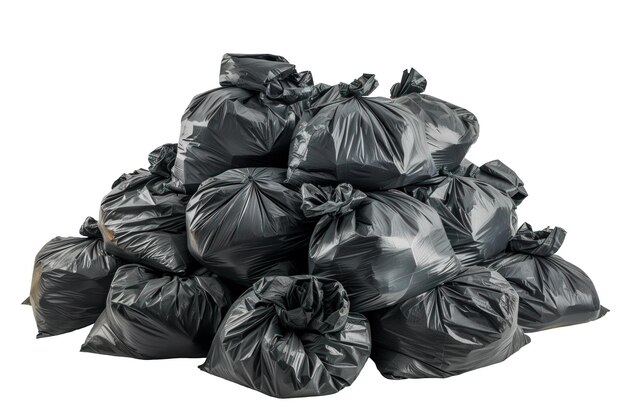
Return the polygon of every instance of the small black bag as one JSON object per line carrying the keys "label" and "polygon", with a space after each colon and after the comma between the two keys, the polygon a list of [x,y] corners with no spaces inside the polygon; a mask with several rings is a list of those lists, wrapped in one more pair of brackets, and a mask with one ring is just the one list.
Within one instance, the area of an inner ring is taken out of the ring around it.
{"label": "small black bag", "polygon": [[106,302],[106,308],[94,325],[80,351],[95,353],[144,359],[154,359],[184,357],[203,357],[207,354],[216,331],[232,302],[232,298],[229,291],[217,277],[203,269],[190,276],[178,276],[168,275],[137,265],[126,265],[118,270],[112,283]]}
{"label": "small black bag", "polygon": [[320,85],[315,101],[307,111],[314,115],[301,122],[296,129],[290,150],[289,159],[288,182],[299,186],[305,183],[320,185],[335,185],[345,181],[362,190],[383,190],[402,187],[431,177],[437,172],[430,154],[423,126],[417,117],[404,105],[392,99],[377,97],[366,97],[379,85],[372,74],[365,74],[350,84],[341,84],[326,90]]}
{"label": "small black bag", "polygon": [[35,258],[30,295],[25,304],[31,304],[39,332],[37,338],[66,333],[94,323],[104,308],[110,284],[116,271],[123,264],[120,259],[105,252],[104,245],[95,219],[88,217],[80,229],[80,234],[87,238],[69,237],[56,237],[44,245]]}
{"label": "small black bag", "polygon": [[235,302],[227,314],[215,337],[206,361],[199,369],[271,396],[283,398],[326,395],[335,393],[354,382],[368,359],[371,350],[370,329],[365,316],[350,312],[350,303],[343,287],[336,281],[308,276],[277,276],[260,279]]}
{"label": "small black bag", "polygon": [[474,266],[465,269],[454,279],[391,308],[374,312],[368,315],[372,328],[372,357],[382,375],[390,379],[449,377],[503,361],[530,341],[517,324],[518,300],[517,292],[498,273],[483,267]]}
{"label": "small black bag", "polygon": [[472,145],[477,141],[479,133],[479,126],[477,118],[474,114],[463,108],[429,95],[422,94],[426,88],[427,80],[412,67],[410,71],[405,70],[400,83],[394,84],[391,90],[391,98],[397,98],[397,102],[406,105],[419,119],[424,126],[427,140],[433,159],[438,169],[445,169],[452,170],[459,166]]}
{"label": "small black bag", "polygon": [[176,155],[176,144],[168,144],[155,149],[149,156],[150,170],[141,169],[129,174],[124,174],[113,184],[112,189],[101,202],[99,226],[103,236],[106,250],[129,262],[137,263],[170,273],[183,274],[194,262],[187,248],[185,222],[185,210],[189,196],[171,191],[167,186],[170,179],[170,171]]}
{"label": "small black bag", "polygon": [[320,217],[311,238],[309,249],[309,273],[341,282],[348,293],[353,311],[363,312],[387,307],[432,288],[456,275],[461,267],[451,247],[440,219],[433,209],[397,190],[365,193],[354,189],[348,184],[342,184],[336,187],[319,187],[306,184],[302,186],[303,210],[307,217]]}
{"label": "small black bag", "polygon": [[608,310],[601,306],[593,281],[580,269],[555,254],[563,243],[566,231],[558,227],[552,229],[548,228],[535,232],[529,224],[524,223],[509,244],[507,252],[503,253],[495,260],[488,263],[488,267],[500,273],[513,287],[520,297],[519,324],[527,332],[535,331],[588,322],[602,317]]}
{"label": "small black bag", "polygon": [[236,168],[269,166],[286,168],[291,137],[302,111],[301,101],[309,96],[313,89],[313,80],[310,72],[297,72],[294,66],[281,56],[265,54],[257,55],[225,54],[222,60],[220,75],[220,88],[208,91],[193,98],[182,118],[180,139],[170,187],[182,192],[193,193],[203,181],[230,169]]}
{"label": "small black bag", "polygon": [[187,208],[188,246],[194,257],[202,264],[221,277],[237,284],[249,286],[265,275],[287,275],[307,272],[307,250],[314,223],[305,217],[300,207],[302,200],[298,189],[288,184],[284,184],[286,170],[281,168],[244,168],[230,170],[205,181],[191,199]]}

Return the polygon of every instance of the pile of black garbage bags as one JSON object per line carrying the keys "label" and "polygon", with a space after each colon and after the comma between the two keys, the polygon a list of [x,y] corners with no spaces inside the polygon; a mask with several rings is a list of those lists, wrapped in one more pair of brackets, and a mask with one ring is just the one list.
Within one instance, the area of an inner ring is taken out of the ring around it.
{"label": "pile of black garbage bags", "polygon": [[531,341],[526,333],[595,320],[605,314],[591,279],[581,270],[556,254],[567,233],[559,227],[534,230],[527,222],[518,227],[516,208],[528,196],[522,180],[505,164],[497,160],[478,166],[464,158],[480,134],[476,116],[466,109],[425,94],[426,80],[415,70],[406,71],[387,97],[370,97],[378,84],[373,74],[364,74],[348,84],[314,84],[311,72],[300,72],[281,56],[225,54],[221,63],[219,87],[194,97],[184,113],[179,144],[165,144],[148,154],[149,167],[121,175],[102,200],[98,220],[88,217],[79,231],[84,237],[56,237],[45,245],[36,256],[28,305],[32,306],[40,337],[58,335],[93,324],[81,351],[143,359],[206,357],[199,369],[278,398],[333,394],[354,382],[370,356],[384,377],[395,379],[453,376],[505,360]]}

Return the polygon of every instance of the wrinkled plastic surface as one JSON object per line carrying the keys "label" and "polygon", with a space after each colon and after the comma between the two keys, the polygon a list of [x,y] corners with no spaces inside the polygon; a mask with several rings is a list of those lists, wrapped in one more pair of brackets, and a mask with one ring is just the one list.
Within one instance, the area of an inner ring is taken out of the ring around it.
{"label": "wrinkled plastic surface", "polygon": [[350,312],[350,304],[344,288],[336,281],[308,276],[275,276],[262,278],[233,304],[217,333],[206,361],[200,368],[212,374],[272,396],[282,398],[326,395],[335,393],[354,382],[369,357],[371,346],[369,325],[365,317],[359,314]]}
{"label": "wrinkled plastic surface", "polygon": [[387,307],[427,290],[455,276],[460,268],[459,262],[452,249],[438,215],[432,208],[396,190],[365,193],[354,189],[348,184],[321,187],[305,184],[302,188],[304,214],[310,217],[320,217],[312,236],[309,249],[309,272],[314,275],[334,279],[342,283],[349,295],[352,311],[364,312]]}
{"label": "wrinkled plastic surface", "polygon": [[492,186],[478,179],[452,175],[434,178],[416,187],[408,187],[407,191],[436,210],[440,217],[449,240],[460,261],[466,266],[478,264],[495,256],[506,249],[508,243],[515,233],[517,225],[517,217],[513,201],[507,196]]}
{"label": "wrinkled plastic surface", "polygon": [[400,83],[394,84],[391,90],[391,98],[397,98],[397,102],[406,105],[419,119],[424,125],[427,140],[432,157],[438,169],[444,168],[450,170],[454,169],[459,166],[472,145],[477,141],[479,133],[479,126],[477,118],[474,114],[463,108],[429,95],[422,94],[426,88],[427,80],[412,67],[410,71],[405,70]]}
{"label": "wrinkled plastic surface", "polygon": [[30,295],[25,303],[31,305],[39,333],[38,338],[66,333],[94,323],[104,308],[109,287],[117,268],[122,265],[122,260],[105,252],[103,242],[95,219],[88,217],[80,228],[80,234],[86,237],[57,237],[45,244],[36,256],[33,271]]}
{"label": "wrinkled plastic surface", "polygon": [[530,341],[517,324],[518,296],[514,289],[497,273],[486,268],[474,266],[463,270],[455,279],[389,309],[375,312],[368,316],[372,327],[372,357],[382,375],[391,379],[449,377],[503,361]]}
{"label": "wrinkled plastic surface", "polygon": [[509,244],[507,252],[503,253],[494,261],[488,263],[488,267],[497,271],[507,280],[517,292],[520,298],[519,317],[519,325],[527,332],[537,331],[591,321],[603,316],[608,310],[601,306],[594,284],[588,276],[579,268],[554,254],[558,251],[566,235],[566,231],[558,227],[552,229],[548,228],[534,232],[529,224],[524,223]]}
{"label": "wrinkled plastic surface", "polygon": [[509,196],[518,206],[528,195],[523,182],[515,172],[505,164],[499,160],[494,160],[486,163],[479,167],[472,163],[465,158],[456,169],[452,171],[454,174],[478,179],[491,185]]}
{"label": "wrinkled plastic surface", "polygon": [[188,247],[195,258],[209,269],[224,278],[241,285],[251,285],[264,275],[288,275],[307,272],[307,249],[314,223],[305,217],[300,208],[302,200],[298,189],[284,183],[287,170],[279,168],[246,168],[229,170],[204,182],[191,199],[187,209]]}
{"label": "wrinkled plastic surface", "polygon": [[296,129],[291,145],[289,159],[288,182],[297,185],[308,183],[319,185],[334,185],[344,182],[350,183],[357,188],[365,190],[382,190],[402,187],[433,176],[437,171],[430,155],[423,124],[406,106],[392,99],[377,97],[366,97],[379,85],[372,74],[365,74],[350,84],[342,84],[318,93],[318,100],[308,106],[308,111],[315,114],[307,120],[303,120]]}
{"label": "wrinkled plastic surface", "polygon": [[176,144],[168,144],[155,149],[149,156],[150,170],[141,169],[129,174],[124,174],[113,184],[112,189],[101,202],[99,226],[103,236],[106,250],[129,262],[138,263],[167,272],[182,274],[193,264],[193,260],[187,249],[185,222],[185,210],[189,197],[172,191],[167,187],[170,177],[170,171],[176,155]]}
{"label": "wrinkled plastic surface", "polygon": [[230,292],[215,275],[201,270],[190,276],[166,275],[139,265],[127,265],[118,269],[106,301],[106,308],[96,322],[80,350],[86,352],[145,359],[152,359],[186,357],[202,357],[207,355],[213,337],[232,302]]}
{"label": "wrinkled plastic surface", "polygon": [[170,185],[174,189],[192,194],[203,181],[230,169],[250,167],[286,167],[289,146],[293,131],[302,112],[300,101],[308,97],[313,92],[313,80],[310,72],[297,72],[294,65],[290,64],[283,57],[266,54],[256,55],[224,54],[220,74],[220,88],[208,91],[193,98],[182,118],[177,157],[173,170],[173,180]]}

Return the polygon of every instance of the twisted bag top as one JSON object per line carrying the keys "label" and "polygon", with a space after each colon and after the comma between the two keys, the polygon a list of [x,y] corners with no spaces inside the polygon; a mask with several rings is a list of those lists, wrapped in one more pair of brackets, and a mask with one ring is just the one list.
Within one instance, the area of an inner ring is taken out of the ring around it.
{"label": "twisted bag top", "polygon": [[297,188],[285,183],[285,168],[241,168],[227,171],[204,182],[191,199],[187,208],[188,248],[195,258],[212,271],[224,278],[239,284],[249,286],[265,275],[307,273],[307,252],[309,240],[314,223],[306,218],[300,208],[301,198]]}
{"label": "twisted bag top", "polygon": [[229,169],[251,167],[286,167],[288,150],[293,131],[302,112],[301,100],[307,98],[313,92],[313,81],[311,73],[307,71],[298,73],[294,66],[283,57],[266,54],[251,55],[235,54],[225,54],[222,60],[219,80],[222,87],[201,94],[193,98],[182,118],[180,139],[170,187],[192,194],[202,182]]}
{"label": "twisted bag top", "polygon": [[342,184],[336,187],[318,187],[306,183],[301,190],[303,198],[302,210],[306,216],[319,219],[312,236],[309,247],[309,270],[313,275],[334,279],[342,283],[349,295],[353,311],[366,312],[389,306],[427,290],[455,276],[461,267],[451,247],[440,219],[432,208],[396,190],[364,193],[347,184]]}
{"label": "twisted bag top", "polygon": [[122,263],[120,259],[105,252],[103,242],[95,219],[87,217],[79,231],[86,238],[72,237],[56,237],[44,245],[36,256],[33,271],[30,295],[25,304],[31,304],[39,332],[37,337],[43,337],[65,333],[84,327],[93,323],[104,308],[107,293],[115,272]]}
{"label": "twisted bag top", "polygon": [[555,254],[561,246],[566,236],[565,230],[558,227],[534,231],[528,223],[524,223],[509,243],[507,250],[492,261],[487,263],[488,267],[497,271],[504,276],[518,293],[520,298],[519,317],[519,325],[527,332],[542,330],[587,322],[603,316],[608,310],[601,306],[597,292],[591,279],[579,268]]}
{"label": "twisted bag top", "polygon": [[351,384],[356,378],[365,364],[370,354],[370,334],[368,322],[361,314],[350,313],[350,304],[346,293],[341,285],[336,281],[303,275],[290,277],[284,276],[265,277],[244,293],[233,305],[219,328],[206,361],[200,368],[210,373],[275,397],[300,397],[332,394]]}
{"label": "twisted bag top", "polygon": [[450,170],[458,167],[473,144],[477,141],[479,133],[479,125],[476,116],[472,113],[465,109],[440,99],[421,93],[425,91],[427,82],[425,78],[412,68],[404,71],[401,81],[391,88],[391,96],[411,110],[424,126],[427,140],[431,154],[438,169],[444,168]]}
{"label": "twisted bag top", "polygon": [[319,185],[332,185],[344,182],[351,183],[354,187],[365,190],[382,190],[402,187],[433,176],[437,171],[430,155],[423,124],[407,107],[396,100],[378,97],[366,97],[379,85],[372,74],[365,74],[349,84],[343,84],[327,89],[324,93],[316,92],[317,102],[309,103],[308,111],[314,115],[300,123],[295,131],[289,154],[288,182],[297,185],[308,183]]}
{"label": "twisted bag top", "polygon": [[99,225],[107,251],[129,262],[135,262],[170,273],[184,273],[192,260],[186,246],[185,209],[189,197],[172,191],[167,186],[176,154],[176,144],[166,144],[154,150],[149,156],[150,170],[141,169],[129,174],[124,174],[113,184],[112,189],[101,201]]}

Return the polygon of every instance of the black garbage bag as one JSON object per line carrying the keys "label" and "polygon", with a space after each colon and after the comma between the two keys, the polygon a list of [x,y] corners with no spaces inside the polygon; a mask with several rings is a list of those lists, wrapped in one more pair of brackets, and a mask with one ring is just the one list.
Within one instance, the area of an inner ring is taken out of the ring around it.
{"label": "black garbage bag", "polygon": [[456,169],[451,171],[454,174],[478,179],[491,185],[506,194],[513,200],[516,205],[519,205],[528,195],[523,182],[515,172],[505,164],[499,160],[494,160],[486,163],[479,167],[472,163],[465,158]]}
{"label": "black garbage bag", "polygon": [[194,261],[186,248],[185,210],[189,197],[172,191],[167,187],[170,177],[170,171],[176,155],[176,144],[168,144],[155,149],[149,156],[150,170],[141,169],[129,174],[124,174],[113,184],[112,189],[101,202],[99,226],[103,236],[106,250],[129,262],[138,263],[167,272],[183,274]]}
{"label": "black garbage bag", "polygon": [[351,313],[348,297],[340,283],[332,280],[301,275],[292,277],[282,276],[266,277],[258,281],[234,303],[218,330],[205,363],[199,368],[209,373],[275,397],[301,397],[333,394],[352,384],[367,361],[371,348],[369,325],[365,317],[357,313]]}
{"label": "black garbage bag", "polygon": [[189,276],[168,275],[139,265],[127,265],[118,269],[106,301],[106,307],[94,325],[81,349],[84,352],[130,357],[140,359],[155,359],[185,357],[202,357],[207,355],[213,338],[232,301],[229,290],[218,277],[204,270],[200,270]]}
{"label": "black garbage bag", "polygon": [[454,169],[459,166],[472,145],[477,141],[479,133],[479,126],[477,118],[474,114],[463,108],[429,95],[422,94],[426,88],[427,80],[412,67],[410,71],[405,70],[400,83],[394,84],[391,90],[391,98],[397,98],[397,102],[404,104],[415,114],[424,125],[427,141],[434,161],[438,169],[444,168],[450,170]]}
{"label": "black garbage bag", "polygon": [[461,263],[466,266],[478,264],[495,256],[506,249],[508,243],[515,233],[517,225],[517,216],[515,210],[515,205],[510,198],[492,186],[478,179],[447,174],[425,181],[420,185],[406,188],[407,192],[435,209],[440,216],[449,240]]}
{"label": "black garbage bag", "polygon": [[36,256],[33,271],[30,296],[24,303],[32,306],[33,311],[38,330],[38,338],[66,333],[94,323],[104,308],[107,294],[115,272],[123,263],[120,259],[105,252],[104,245],[95,219],[88,217],[80,228],[80,234],[86,237],[57,237],[45,244]]}
{"label": "black garbage bag", "polygon": [[296,129],[290,150],[289,159],[288,182],[297,185],[308,183],[320,185],[335,185],[346,181],[363,190],[382,190],[402,187],[433,176],[436,172],[435,165],[430,155],[423,124],[406,106],[392,99],[377,97],[366,97],[378,86],[373,74],[365,74],[350,84],[341,84],[326,91],[313,103],[314,115],[307,121],[303,120]]}
{"label": "black garbage bag", "polygon": [[295,67],[282,57],[268,54],[255,55],[225,54],[222,60],[220,75],[220,88],[208,91],[193,98],[182,118],[181,131],[176,161],[173,171],[173,180],[170,185],[174,189],[192,194],[204,180],[233,168],[273,166],[286,168],[289,146],[293,131],[302,112],[300,101],[308,97],[313,89],[313,80],[310,72],[297,72]]}
{"label": "black garbage bag", "polygon": [[348,184],[342,184],[334,188],[329,186],[321,187],[306,184],[302,186],[303,210],[307,217],[321,216],[312,235],[309,248],[309,272],[314,275],[334,279],[342,283],[349,295],[352,311],[364,312],[387,307],[432,288],[455,276],[460,271],[460,264],[451,247],[440,219],[432,208],[396,190],[365,193],[354,189]]}
{"label": "black garbage bag", "polygon": [[498,273],[483,267],[473,266],[463,270],[455,279],[388,309],[375,312],[368,315],[372,329],[372,357],[382,375],[390,379],[449,377],[503,361],[531,341],[517,324],[518,299],[517,293]]}
{"label": "black garbage bag", "polygon": [[299,189],[284,183],[287,170],[279,168],[244,168],[230,170],[205,181],[191,199],[187,208],[188,247],[195,258],[202,264],[225,279],[241,285],[249,286],[264,275],[287,275],[307,272],[307,250],[314,223],[305,217],[300,208],[302,201]]}
{"label": "black garbage bag", "polygon": [[520,300],[518,324],[527,332],[537,331],[591,321],[603,316],[608,310],[601,306],[594,284],[583,271],[555,254],[563,243],[566,233],[564,229],[557,227],[553,229],[549,228],[534,232],[529,224],[524,223],[510,242],[507,251],[499,256],[496,260],[487,263],[488,267],[500,273],[518,293]]}

